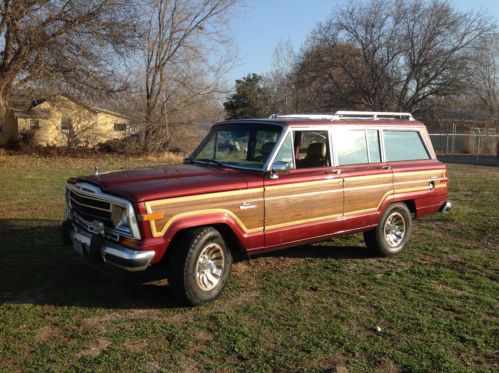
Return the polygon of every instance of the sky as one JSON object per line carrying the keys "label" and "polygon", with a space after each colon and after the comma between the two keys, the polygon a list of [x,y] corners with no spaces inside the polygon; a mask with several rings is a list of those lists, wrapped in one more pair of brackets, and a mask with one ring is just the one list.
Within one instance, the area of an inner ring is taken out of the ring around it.
{"label": "sky", "polygon": [[[310,32],[336,8],[344,6],[349,0],[247,0],[243,13],[233,19],[230,27],[234,43],[237,50],[238,64],[227,76],[227,83],[232,87],[235,80],[252,73],[262,74],[271,70],[273,54],[276,46],[280,41],[291,40],[294,50],[298,52]],[[499,0],[450,0],[449,2],[461,11],[484,11],[499,20]]]}

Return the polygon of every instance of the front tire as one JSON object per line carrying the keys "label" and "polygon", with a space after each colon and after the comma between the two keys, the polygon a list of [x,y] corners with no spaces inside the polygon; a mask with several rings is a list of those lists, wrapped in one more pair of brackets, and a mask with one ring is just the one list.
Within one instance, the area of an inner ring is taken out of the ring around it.
{"label": "front tire", "polygon": [[396,203],[389,206],[384,213],[378,226],[370,231],[364,232],[364,241],[369,249],[378,255],[387,257],[395,255],[402,251],[405,247],[410,238],[412,231],[412,219],[411,214],[406,204],[402,203]]}
{"label": "front tire", "polygon": [[199,305],[213,300],[219,296],[229,278],[233,259],[220,232],[212,227],[203,227],[189,230],[183,233],[176,241],[168,261],[168,278],[170,286],[175,296],[184,303],[191,305]]}

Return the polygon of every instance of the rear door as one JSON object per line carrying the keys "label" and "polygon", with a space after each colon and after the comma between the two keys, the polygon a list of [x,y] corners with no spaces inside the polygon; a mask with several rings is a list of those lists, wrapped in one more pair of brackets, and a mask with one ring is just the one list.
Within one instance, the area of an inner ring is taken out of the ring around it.
{"label": "rear door", "polygon": [[290,130],[273,162],[289,162],[291,166],[289,172],[281,172],[266,178],[264,183],[265,215],[265,245],[269,247],[283,245],[294,242],[327,235],[342,230],[343,200],[343,179],[332,165],[330,137],[328,129],[325,125],[323,128]]}
{"label": "rear door", "polygon": [[393,193],[393,173],[391,167],[383,161],[382,152],[381,130],[377,128],[354,127],[342,125],[336,127],[333,131],[333,137],[336,161],[344,179],[344,208],[345,230],[348,231],[376,225],[379,218],[379,209],[384,199]]}

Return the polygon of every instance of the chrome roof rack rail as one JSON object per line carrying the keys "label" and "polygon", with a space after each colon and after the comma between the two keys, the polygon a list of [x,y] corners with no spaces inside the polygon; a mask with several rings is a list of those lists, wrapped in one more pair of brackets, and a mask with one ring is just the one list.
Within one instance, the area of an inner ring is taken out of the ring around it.
{"label": "chrome roof rack rail", "polygon": [[415,120],[411,113],[403,112],[385,112],[363,111],[338,111],[333,114],[287,114],[285,115],[273,114],[269,117],[270,119],[275,118],[294,119],[292,118],[301,119],[324,120],[329,120],[331,121],[345,119],[377,120],[384,120],[388,119],[399,120],[406,120],[413,121]]}
{"label": "chrome roof rack rail", "polygon": [[276,118],[287,118],[291,119],[293,118],[302,119],[323,120],[332,120],[330,121],[337,119],[335,115],[333,114],[287,114],[283,115],[277,114],[272,114],[269,118],[269,119]]}
{"label": "chrome roof rack rail", "polygon": [[408,120],[413,121],[414,119],[411,113],[403,112],[386,112],[364,111],[338,111],[334,114],[337,116],[337,119],[370,119],[374,120],[385,119],[395,119]]}

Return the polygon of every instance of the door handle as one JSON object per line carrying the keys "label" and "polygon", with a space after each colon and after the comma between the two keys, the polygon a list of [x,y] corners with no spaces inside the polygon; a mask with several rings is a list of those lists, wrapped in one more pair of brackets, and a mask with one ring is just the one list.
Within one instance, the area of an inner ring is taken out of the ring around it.
{"label": "door handle", "polygon": [[387,165],[385,165],[379,168],[380,169],[388,170],[391,169],[391,166]]}
{"label": "door handle", "polygon": [[325,174],[337,174],[337,175],[341,174],[341,170],[339,169],[334,169],[336,170],[331,170],[325,171]]}

